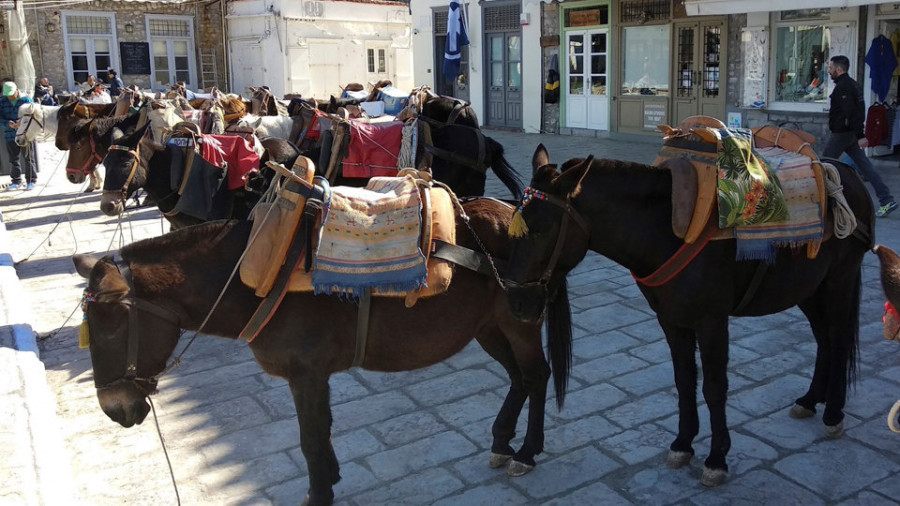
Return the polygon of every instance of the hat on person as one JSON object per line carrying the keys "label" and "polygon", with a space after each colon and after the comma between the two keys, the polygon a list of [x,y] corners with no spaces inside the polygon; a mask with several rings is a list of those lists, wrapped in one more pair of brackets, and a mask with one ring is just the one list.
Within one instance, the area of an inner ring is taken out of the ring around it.
{"label": "hat on person", "polygon": [[2,95],[5,97],[13,96],[17,91],[17,87],[14,81],[8,81],[3,84],[2,91]]}

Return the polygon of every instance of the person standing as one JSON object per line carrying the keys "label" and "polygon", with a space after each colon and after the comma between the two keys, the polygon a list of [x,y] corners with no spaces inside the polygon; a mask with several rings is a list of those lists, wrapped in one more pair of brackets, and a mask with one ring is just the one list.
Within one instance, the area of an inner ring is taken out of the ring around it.
{"label": "person standing", "polygon": [[118,77],[117,72],[113,69],[108,69],[108,80],[109,94],[114,100],[120,93],[120,89],[124,87],[122,80]]}
{"label": "person standing", "polygon": [[858,83],[847,74],[850,64],[847,56],[839,55],[831,58],[827,71],[836,85],[830,97],[829,128],[831,133],[824,149],[824,157],[838,159],[843,151],[852,159],[861,175],[872,185],[879,200],[879,205],[875,216],[884,217],[900,207],[893,197],[889,189],[862,149],[869,146],[864,134],[865,107],[864,98]]}
{"label": "person standing", "polygon": [[[22,169],[20,165],[20,154],[23,150],[15,141],[16,130],[18,126],[18,109],[22,104],[34,102],[31,98],[21,94],[13,80],[3,82],[2,89],[2,94],[4,98],[0,99],[0,126],[9,156],[11,168],[10,173],[12,182],[6,190],[17,190],[22,188]],[[24,173],[26,185],[23,189],[28,190],[34,189],[37,175],[31,149],[24,149],[25,165]]]}

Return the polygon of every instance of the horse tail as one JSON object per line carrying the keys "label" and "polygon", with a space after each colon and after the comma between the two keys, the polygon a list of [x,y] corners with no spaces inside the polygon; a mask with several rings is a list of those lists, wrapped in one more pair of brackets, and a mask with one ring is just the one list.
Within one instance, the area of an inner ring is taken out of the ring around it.
{"label": "horse tail", "polygon": [[572,330],[570,306],[566,281],[564,280],[548,303],[545,323],[548,337],[547,345],[558,409],[563,408],[572,362]]}
{"label": "horse tail", "polygon": [[850,295],[852,302],[851,325],[852,333],[847,344],[848,349],[847,354],[847,384],[849,388],[854,387],[858,377],[859,355],[859,321],[861,298],[862,274],[861,264],[856,271],[853,283],[852,292]]}
{"label": "horse tail", "polygon": [[490,137],[484,136],[492,154],[490,166],[499,179],[511,193],[513,200],[519,200],[523,193],[524,185],[518,173],[509,163],[505,158],[504,153],[504,146]]}

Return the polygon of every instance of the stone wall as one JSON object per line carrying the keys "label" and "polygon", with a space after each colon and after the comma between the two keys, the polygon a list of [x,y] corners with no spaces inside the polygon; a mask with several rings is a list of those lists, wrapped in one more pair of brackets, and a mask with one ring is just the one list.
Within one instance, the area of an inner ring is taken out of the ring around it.
{"label": "stone wall", "polygon": [[[194,43],[197,54],[194,55],[198,84],[208,86],[215,85],[222,89],[226,87],[226,80],[222,31],[221,5],[218,1],[204,5],[199,3],[179,4],[148,2],[90,2],[77,5],[77,11],[110,12],[110,7],[115,8],[116,42],[147,42],[145,16],[151,14],[192,16],[194,20]],[[34,8],[25,3],[25,17],[30,35],[29,44],[35,68],[36,78],[46,76],[58,92],[67,89],[67,65],[63,37],[62,20],[58,10]],[[216,60],[216,79],[212,82],[204,83],[200,55],[201,51],[212,51]],[[123,75],[120,61],[112,64],[126,86],[134,84],[142,88],[150,88],[150,75]],[[133,32],[127,34],[125,24],[132,24]],[[54,31],[47,31],[48,23],[52,23]]]}

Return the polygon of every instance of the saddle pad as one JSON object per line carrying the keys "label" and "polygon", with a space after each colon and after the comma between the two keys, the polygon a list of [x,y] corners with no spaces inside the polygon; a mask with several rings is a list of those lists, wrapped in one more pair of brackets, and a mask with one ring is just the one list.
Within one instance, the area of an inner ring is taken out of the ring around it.
{"label": "saddle pad", "polygon": [[344,177],[353,178],[368,178],[380,176],[397,176],[397,166],[402,139],[403,122],[395,121],[380,123],[368,123],[360,121],[350,120],[350,139],[347,156],[342,160],[342,173]]}
{"label": "saddle pad", "polygon": [[357,297],[367,289],[403,292],[413,291],[426,283],[426,259],[419,247],[420,240],[422,203],[416,181],[409,176],[396,178],[373,178],[365,188],[338,187],[334,189],[323,224],[314,263],[313,284],[315,294],[329,294],[335,292]]}
{"label": "saddle pad", "polygon": [[228,167],[228,189],[233,190],[243,187],[245,182],[245,175],[250,172],[258,171],[260,163],[260,153],[243,137],[235,135],[216,135],[204,134],[201,154],[204,159],[219,167]]}

